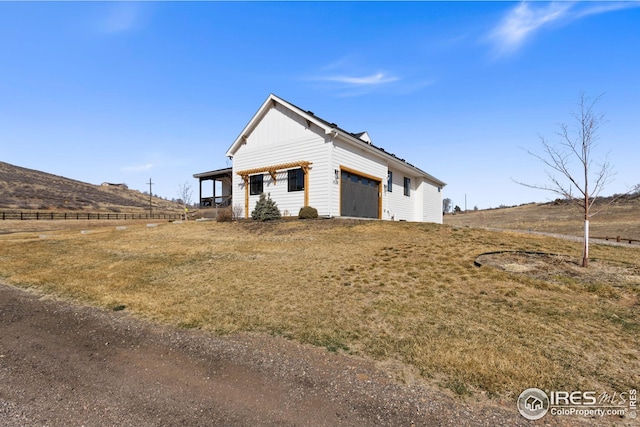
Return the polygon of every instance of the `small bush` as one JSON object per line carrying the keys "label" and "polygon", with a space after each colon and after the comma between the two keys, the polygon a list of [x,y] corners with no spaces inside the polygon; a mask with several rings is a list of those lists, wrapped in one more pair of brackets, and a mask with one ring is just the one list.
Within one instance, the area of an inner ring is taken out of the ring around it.
{"label": "small bush", "polygon": [[270,197],[269,193],[266,198],[263,192],[258,201],[251,215],[253,220],[265,221],[279,219],[281,218],[281,214],[279,209],[274,201]]}
{"label": "small bush", "polygon": [[218,208],[217,212],[216,221],[219,222],[231,222],[233,219],[231,208]]}
{"label": "small bush", "polygon": [[242,218],[243,211],[243,207],[240,205],[233,205],[235,206],[231,207],[232,218],[234,221],[238,220]]}
{"label": "small bush", "polygon": [[318,218],[318,210],[310,206],[305,206],[300,209],[298,216],[299,219],[313,219]]}

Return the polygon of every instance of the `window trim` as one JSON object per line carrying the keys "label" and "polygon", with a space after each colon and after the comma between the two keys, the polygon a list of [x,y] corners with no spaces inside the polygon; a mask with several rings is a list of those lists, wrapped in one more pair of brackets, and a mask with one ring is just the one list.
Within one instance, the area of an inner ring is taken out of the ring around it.
{"label": "window trim", "polygon": [[296,192],[305,190],[305,174],[303,168],[298,168],[294,169],[289,169],[287,172],[288,192]]}
{"label": "window trim", "polygon": [[[258,174],[256,175],[250,175],[249,178],[250,195],[259,195],[263,193],[264,191],[264,175],[262,174]],[[259,186],[259,191],[257,191],[257,190]]]}

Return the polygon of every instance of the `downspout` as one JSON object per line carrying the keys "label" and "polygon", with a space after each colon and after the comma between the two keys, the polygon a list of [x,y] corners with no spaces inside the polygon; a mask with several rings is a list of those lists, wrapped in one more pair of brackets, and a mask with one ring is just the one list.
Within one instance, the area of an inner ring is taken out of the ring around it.
{"label": "downspout", "polygon": [[385,216],[387,217],[382,219],[390,220],[389,204],[388,198],[389,190],[388,186],[389,182],[389,178],[390,170],[388,161],[387,163],[387,173],[386,182],[381,183],[382,187],[382,191],[383,203],[382,209],[381,216]]}
{"label": "downspout", "polygon": [[332,176],[334,173],[333,156],[334,142],[334,138],[337,137],[338,132],[333,128],[324,133],[329,136],[329,177],[328,200],[328,213],[330,218],[334,216],[332,214],[333,192],[334,180]]}

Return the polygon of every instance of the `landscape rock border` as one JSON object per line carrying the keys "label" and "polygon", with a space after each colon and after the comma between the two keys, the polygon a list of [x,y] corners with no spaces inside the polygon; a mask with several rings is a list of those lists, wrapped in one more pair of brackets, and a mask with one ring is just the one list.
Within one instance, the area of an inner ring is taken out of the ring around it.
{"label": "landscape rock border", "polygon": [[478,261],[480,257],[488,255],[495,255],[507,253],[516,254],[534,255],[549,256],[557,256],[555,257],[566,256],[564,255],[546,252],[533,251],[513,250],[502,250],[500,251],[495,251],[485,252],[480,254],[475,258],[474,262],[474,266],[479,267],[483,267],[481,266],[485,265]]}

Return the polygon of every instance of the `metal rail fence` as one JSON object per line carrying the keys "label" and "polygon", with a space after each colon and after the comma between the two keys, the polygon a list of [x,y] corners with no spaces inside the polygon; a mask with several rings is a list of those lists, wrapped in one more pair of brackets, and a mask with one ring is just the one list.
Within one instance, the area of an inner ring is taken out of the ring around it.
{"label": "metal rail fence", "polygon": [[44,212],[2,211],[0,214],[0,220],[122,220],[145,219],[180,219],[182,215],[178,214],[156,213],[150,214],[114,213],[70,212]]}

